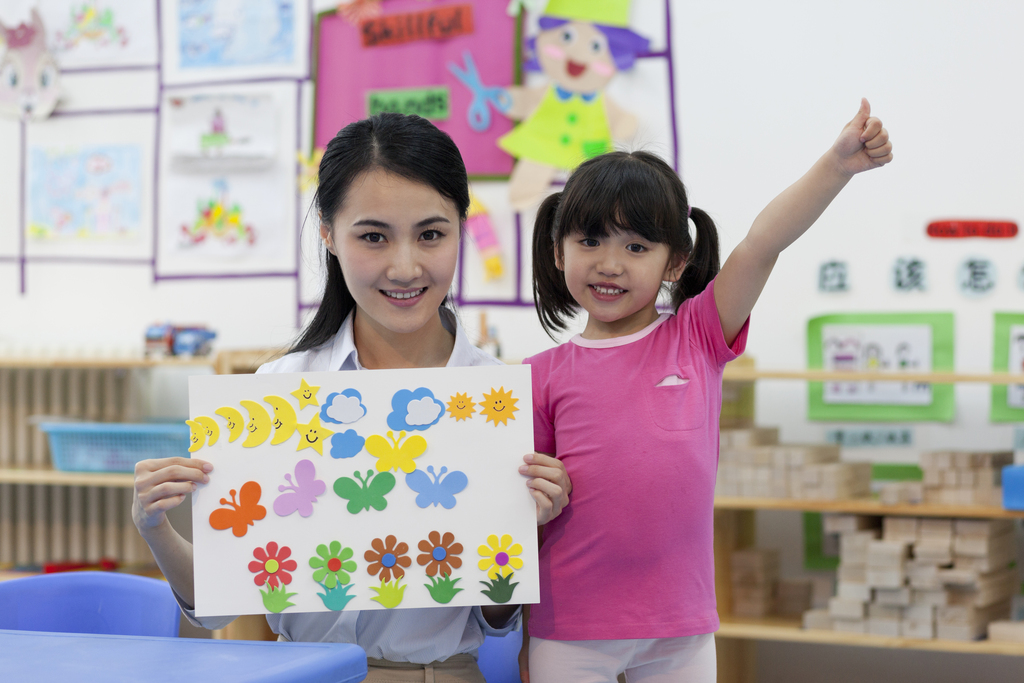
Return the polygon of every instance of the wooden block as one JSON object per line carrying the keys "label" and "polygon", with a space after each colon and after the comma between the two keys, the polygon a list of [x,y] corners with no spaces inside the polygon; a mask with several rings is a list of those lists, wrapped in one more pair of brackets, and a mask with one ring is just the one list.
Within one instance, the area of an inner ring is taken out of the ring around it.
{"label": "wooden block", "polygon": [[833,621],[828,611],[824,609],[814,609],[804,612],[802,621],[804,629],[811,629],[832,630],[833,626]]}
{"label": "wooden block", "polygon": [[900,620],[896,619],[881,618],[869,618],[867,621],[867,627],[866,632],[872,634],[893,637],[900,637]]}
{"label": "wooden block", "polygon": [[938,607],[948,605],[948,592],[944,589],[912,589],[912,597],[911,602],[912,606],[918,606],[925,605]]}
{"label": "wooden block", "polygon": [[870,571],[871,568],[890,569],[901,568],[910,555],[910,544],[902,541],[884,541],[870,541],[868,545],[867,558],[867,564]]}
{"label": "wooden block", "polygon": [[1012,531],[996,536],[971,536],[959,535],[955,536],[953,548],[956,556],[979,557],[985,557],[997,554],[1013,553],[1015,549],[1015,537]]}
{"label": "wooden block", "polygon": [[841,619],[833,618],[833,630],[835,631],[851,633],[867,633],[866,628],[867,624],[866,619]]}
{"label": "wooden block", "polygon": [[1024,642],[1024,622],[1018,622],[1002,620],[997,620],[988,624],[988,638],[995,641],[1016,642]]}
{"label": "wooden block", "polygon": [[903,619],[918,622],[932,622],[935,620],[936,608],[934,605],[910,605],[904,609],[903,615]]}
{"label": "wooden block", "polygon": [[910,586],[916,589],[941,589],[943,584],[939,577],[939,566],[933,563],[922,561],[913,561],[906,564],[906,568],[908,579]]}
{"label": "wooden block", "polygon": [[888,607],[905,607],[910,605],[912,600],[912,593],[911,588],[906,587],[892,589],[884,588],[875,588],[873,591],[875,604]]}
{"label": "wooden block", "polygon": [[741,429],[721,429],[721,443],[723,447],[738,448],[744,448],[778,443],[778,428],[772,427],[756,427]]}
{"label": "wooden block", "polygon": [[852,619],[863,620],[866,613],[864,602],[853,600],[847,600],[836,597],[829,599],[828,612],[835,619]]}
{"label": "wooden block", "polygon": [[866,584],[867,580],[867,569],[865,564],[851,564],[844,561],[839,566],[837,570],[837,578],[839,582],[855,583]]}
{"label": "wooden block", "polygon": [[953,535],[953,523],[951,519],[933,518],[921,518],[919,526],[919,536],[922,541],[927,540],[940,540],[947,539],[951,540]]}
{"label": "wooden block", "polygon": [[877,528],[877,517],[865,515],[824,513],[822,516],[822,524],[823,532],[827,534],[836,533],[853,533],[860,531]]}
{"label": "wooden block", "polygon": [[918,518],[910,517],[899,517],[887,516],[883,518],[883,532],[882,537],[884,541],[913,544],[919,538],[919,522]]}
{"label": "wooden block", "polygon": [[873,569],[869,567],[867,571],[866,582],[873,587],[878,588],[899,588],[903,586],[905,582],[905,573],[903,569]]}
{"label": "wooden block", "polygon": [[906,638],[927,639],[934,639],[936,635],[936,622],[933,620],[917,620],[905,619],[901,621],[901,636]]}
{"label": "wooden block", "polygon": [[845,581],[840,580],[837,585],[836,596],[842,599],[855,601],[866,602],[871,600],[872,593],[871,589],[867,584],[862,582],[858,583]]}
{"label": "wooden block", "polygon": [[957,519],[954,523],[954,528],[956,536],[1000,536],[1007,533],[1012,533],[1013,529],[1013,521],[1009,519],[980,520],[976,519]]}
{"label": "wooden block", "polygon": [[867,604],[867,612],[869,620],[870,619],[899,620],[903,618],[903,611],[901,607],[894,605],[889,605],[874,603]]}

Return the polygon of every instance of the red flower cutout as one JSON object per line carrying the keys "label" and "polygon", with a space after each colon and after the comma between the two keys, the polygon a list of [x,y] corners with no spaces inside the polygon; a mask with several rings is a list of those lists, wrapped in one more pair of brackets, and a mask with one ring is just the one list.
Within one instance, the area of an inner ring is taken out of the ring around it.
{"label": "red flower cutout", "polygon": [[253,580],[258,587],[267,583],[273,588],[277,588],[281,582],[286,585],[290,584],[292,577],[288,572],[297,570],[297,561],[287,559],[291,553],[290,547],[284,546],[279,547],[276,542],[271,541],[267,545],[265,550],[259,546],[252,552],[256,560],[249,563],[248,567],[250,571],[258,575]]}
{"label": "red flower cutout", "polygon": [[455,543],[455,536],[449,532],[444,532],[443,539],[439,532],[433,531],[428,534],[429,540],[421,540],[418,545],[423,554],[418,555],[417,560],[420,565],[427,565],[426,574],[432,577],[437,575],[439,571],[442,576],[448,576],[452,573],[452,569],[461,567],[461,558],[457,557],[463,550],[463,546],[459,543]]}
{"label": "red flower cutout", "polygon": [[369,563],[367,570],[370,575],[378,575],[383,582],[390,582],[393,574],[395,578],[402,578],[405,574],[403,567],[411,566],[411,560],[406,554],[410,548],[405,542],[398,543],[395,536],[389,534],[383,542],[378,538],[374,539],[371,544],[375,550],[369,550],[364,553],[365,560]]}

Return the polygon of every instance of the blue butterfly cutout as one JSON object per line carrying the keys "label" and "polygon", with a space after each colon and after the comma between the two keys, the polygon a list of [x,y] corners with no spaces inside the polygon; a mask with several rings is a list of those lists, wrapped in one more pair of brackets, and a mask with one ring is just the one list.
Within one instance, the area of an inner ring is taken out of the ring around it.
{"label": "blue butterfly cutout", "polygon": [[[435,476],[433,466],[428,466],[429,475],[420,470],[416,470],[406,475],[406,483],[413,490],[417,492],[416,503],[421,509],[432,505],[436,507],[440,503],[446,510],[454,507],[456,503],[455,494],[459,493],[465,489],[468,483],[468,477],[461,471],[453,471],[444,476],[448,471],[446,467],[441,467],[440,472]],[[430,475],[434,475],[434,479],[432,481]]]}

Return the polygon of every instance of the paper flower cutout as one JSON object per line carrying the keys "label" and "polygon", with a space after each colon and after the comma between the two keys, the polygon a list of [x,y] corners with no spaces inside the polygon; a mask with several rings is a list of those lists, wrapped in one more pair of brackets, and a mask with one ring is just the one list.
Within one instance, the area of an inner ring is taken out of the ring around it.
{"label": "paper flower cutout", "polygon": [[312,386],[307,383],[305,379],[301,380],[300,388],[290,393],[299,401],[299,408],[300,410],[309,405],[318,406],[319,402],[316,395],[320,387],[318,386]]}
{"label": "paper flower cutout", "polygon": [[521,545],[517,543],[513,544],[513,538],[507,534],[501,536],[500,543],[497,535],[492,534],[487,537],[487,545],[479,545],[478,554],[484,558],[478,561],[479,570],[486,570],[489,578],[496,579],[500,573],[503,578],[512,573],[513,569],[520,569],[523,565],[522,559],[517,557],[522,551]]}
{"label": "paper flower cutout", "polygon": [[513,413],[519,410],[516,405],[519,399],[513,397],[511,390],[506,392],[503,387],[497,390],[492,389],[490,394],[484,393],[481,412],[486,416],[486,422],[493,422],[496,427],[500,423],[506,425],[508,420],[515,420]]}
{"label": "paper flower cutout", "polygon": [[351,458],[358,454],[363,448],[366,440],[353,429],[349,429],[344,432],[336,433],[331,437],[331,447],[330,454],[333,459]]}
{"label": "paper flower cutout", "polygon": [[433,393],[427,388],[421,387],[413,391],[403,389],[396,392],[392,399],[392,412],[388,415],[387,424],[392,430],[423,431],[438,422],[445,412],[445,404],[434,397]]}
{"label": "paper flower cutout", "polygon": [[273,588],[277,588],[280,584],[289,585],[292,579],[290,572],[296,570],[298,564],[293,560],[287,559],[291,554],[290,548],[286,546],[279,547],[276,542],[270,541],[265,548],[259,547],[254,549],[253,554],[256,560],[250,562],[248,566],[249,570],[257,575],[253,580],[258,587],[267,584]]}
{"label": "paper flower cutout", "polygon": [[471,419],[473,414],[476,412],[475,407],[477,405],[467,393],[457,393],[450,397],[450,401],[447,408],[450,417],[455,418],[456,421]]}
{"label": "paper flower cutout", "polygon": [[371,575],[376,575],[385,583],[391,581],[392,575],[396,578],[402,578],[405,573],[404,568],[411,566],[411,560],[406,554],[409,549],[406,543],[398,543],[395,535],[388,535],[384,541],[378,538],[374,539],[371,543],[374,550],[369,550],[364,553],[364,558],[369,564],[366,571]]}
{"label": "paper flower cutout", "polygon": [[361,393],[354,389],[346,389],[341,392],[335,392],[328,395],[320,410],[320,420],[334,424],[351,424],[365,416],[367,409],[361,401]]}
{"label": "paper flower cutout", "polygon": [[336,586],[350,583],[352,577],[346,572],[352,572],[356,570],[356,562],[351,559],[355,552],[350,548],[343,547],[339,541],[332,541],[329,546],[322,544],[318,545],[316,549],[317,556],[309,558],[309,566],[315,569],[313,573],[313,580],[323,585],[328,590],[335,588]]}
{"label": "paper flower cutout", "polygon": [[463,547],[460,543],[456,543],[454,535],[449,532],[444,533],[443,538],[438,531],[431,531],[428,535],[428,540],[421,540],[418,545],[423,554],[418,555],[417,560],[419,565],[426,565],[426,575],[433,577],[440,573],[443,577],[451,574],[453,568],[460,568],[463,562],[458,556],[463,551]]}

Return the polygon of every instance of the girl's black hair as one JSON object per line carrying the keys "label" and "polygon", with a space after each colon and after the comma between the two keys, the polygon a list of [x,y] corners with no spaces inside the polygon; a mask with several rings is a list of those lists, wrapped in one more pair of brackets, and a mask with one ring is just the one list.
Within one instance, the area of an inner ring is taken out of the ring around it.
{"label": "girl's black hair", "polygon": [[[596,157],[581,164],[570,176],[563,191],[547,197],[540,206],[535,223],[533,245],[533,290],[540,322],[550,337],[566,329],[568,320],[580,309],[566,286],[564,274],[556,265],[556,253],[561,254],[563,240],[572,235],[601,239],[613,231],[632,232],[651,242],[668,244],[672,258],[685,258],[687,262],[679,280],[669,286],[673,310],[689,298],[703,291],[719,272],[719,249],[717,229],[708,213],[689,205],[684,185],[671,167],[660,158],[647,152],[614,152]],[[696,228],[696,244],[690,239],[687,211]]]}
{"label": "girl's black hair", "polygon": [[[429,186],[456,205],[461,221],[466,221],[470,201],[466,168],[458,148],[449,136],[420,116],[384,113],[347,125],[328,143],[319,166],[319,184],[314,198],[319,221],[329,225],[343,205],[351,183],[363,172],[379,169]],[[332,340],[355,305],[346,283],[337,258],[324,246],[326,277],[323,296],[316,314],[303,331],[289,352],[305,351],[319,347]]]}

